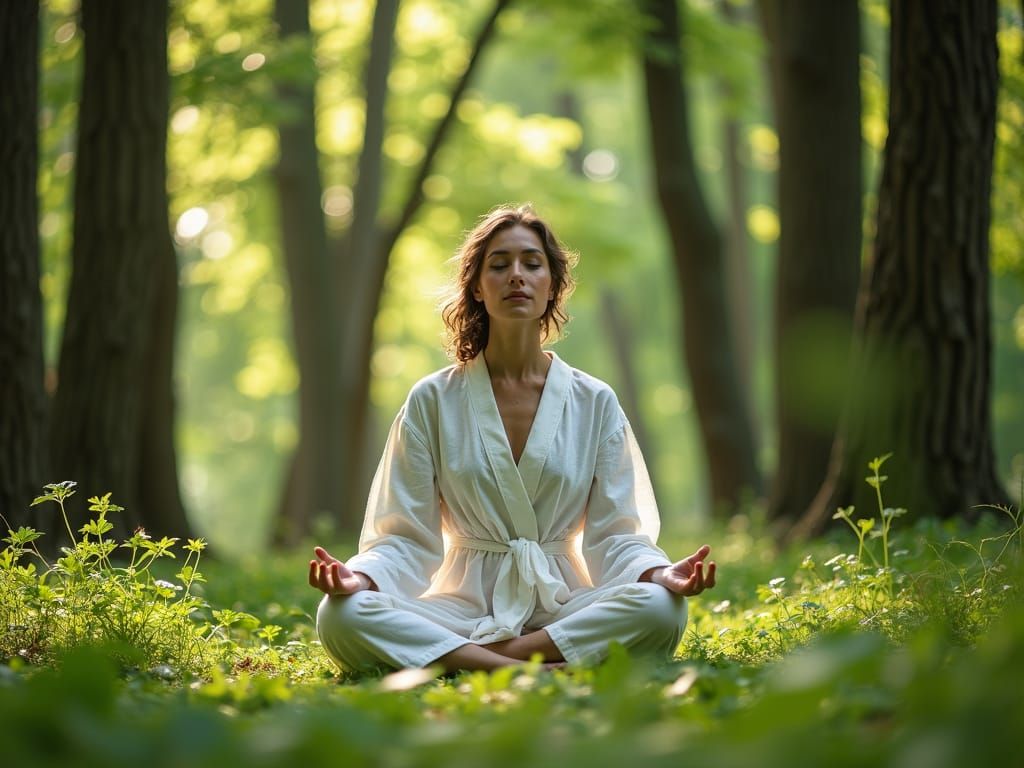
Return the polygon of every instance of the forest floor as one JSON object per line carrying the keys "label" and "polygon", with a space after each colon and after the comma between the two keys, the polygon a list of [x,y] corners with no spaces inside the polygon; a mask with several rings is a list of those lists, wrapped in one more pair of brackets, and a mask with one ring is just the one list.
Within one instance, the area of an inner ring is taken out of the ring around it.
{"label": "forest floor", "polygon": [[[110,562],[113,550],[97,525],[61,563],[35,565],[27,532],[13,532],[0,559],[0,746],[5,766],[289,766],[315,764],[409,766],[777,765],[952,766],[1020,763],[1019,734],[1024,723],[1024,608],[1021,585],[1024,538],[1017,509],[998,511],[975,527],[933,522],[905,525],[891,509],[812,542],[780,551],[753,517],[741,516],[706,534],[721,568],[720,586],[690,601],[690,622],[675,659],[657,665],[630,658],[617,647],[600,666],[544,672],[537,664],[439,679],[431,669],[360,679],[340,675],[322,652],[312,627],[317,595],[305,584],[306,550],[266,555],[239,564],[201,560],[202,544],[135,539],[131,563]],[[690,551],[703,541],[661,542],[669,552]]]}

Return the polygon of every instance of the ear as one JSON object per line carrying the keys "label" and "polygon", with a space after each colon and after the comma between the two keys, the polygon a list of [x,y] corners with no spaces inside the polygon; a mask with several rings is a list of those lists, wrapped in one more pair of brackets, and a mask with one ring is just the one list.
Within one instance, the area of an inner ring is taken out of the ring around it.
{"label": "ear", "polygon": [[472,290],[472,295],[477,302],[482,301],[482,292],[479,285],[478,281],[474,286]]}

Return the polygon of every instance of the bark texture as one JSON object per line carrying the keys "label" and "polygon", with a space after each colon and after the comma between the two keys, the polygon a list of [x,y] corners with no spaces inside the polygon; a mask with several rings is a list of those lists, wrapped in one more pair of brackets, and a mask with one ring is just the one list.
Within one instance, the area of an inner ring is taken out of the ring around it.
{"label": "bark texture", "polygon": [[3,97],[0,101],[0,168],[4,169],[4,181],[0,186],[0,375],[0,512],[13,527],[28,523],[28,506],[46,480],[44,476],[46,399],[43,382],[42,303],[40,291],[37,180],[38,147],[37,128],[39,73],[39,5],[37,0],[13,0],[0,4],[0,72],[4,73]]}
{"label": "bark texture", "polygon": [[[322,515],[335,519],[341,511],[341,435],[336,396],[340,389],[335,361],[338,353],[340,321],[337,302],[333,300],[334,271],[321,206],[322,191],[315,134],[314,71],[306,84],[280,86],[278,95],[294,109],[295,118],[279,125],[279,159],[273,176],[277,187],[283,258],[291,293],[290,309],[297,366],[301,374],[299,386],[299,443],[292,459],[281,505],[276,536],[280,542],[293,543],[307,531],[314,516]],[[278,0],[275,5],[275,16],[281,37],[296,35],[309,36],[308,3],[302,0]]]}
{"label": "bark texture", "polygon": [[[760,440],[756,401],[754,396],[757,355],[755,297],[747,219],[749,179],[741,159],[744,153],[741,135],[742,122],[735,114],[727,113],[722,121],[722,137],[728,217],[725,229],[724,250],[727,304],[730,314],[740,390],[750,414],[755,449]],[[718,7],[724,18],[732,24],[743,22],[743,12],[730,0],[721,0]],[[722,101],[729,106],[735,99],[735,88],[724,78],[718,88]]]}
{"label": "bark texture", "polygon": [[168,83],[166,60],[167,0],[84,0],[81,9],[85,46],[74,190],[75,217],[72,273],[50,433],[54,471],[59,478],[77,480],[80,492],[75,507],[80,515],[85,496],[107,492],[127,510],[112,517],[116,535],[124,535],[141,524],[164,536],[189,534],[177,483],[172,429],[174,404],[171,378],[177,293],[177,264],[169,232],[165,184]]}
{"label": "bark texture", "polygon": [[991,345],[989,298],[989,248],[990,200],[997,87],[996,0],[938,0],[932,3],[897,0],[892,3],[890,121],[879,194],[878,231],[870,277],[860,297],[850,396],[841,431],[834,448],[830,473],[815,502],[794,532],[794,536],[813,534],[825,527],[837,507],[853,504],[867,513],[877,510],[873,490],[864,481],[868,460],[892,452],[882,490],[886,506],[907,508],[912,516],[973,516],[972,505],[1009,502],[997,477],[990,421]]}
{"label": "bark texture", "polygon": [[653,23],[646,42],[643,65],[657,193],[670,238],[682,302],[681,333],[708,471],[711,502],[716,512],[734,508],[748,493],[759,493],[761,482],[756,464],[750,419],[738,380],[729,313],[726,300],[722,240],[701,191],[693,157],[683,79],[677,0],[649,0],[647,7]]}
{"label": "bark texture", "polygon": [[814,0],[761,0],[762,18],[769,37],[775,113],[780,143],[778,190],[781,229],[775,283],[773,340],[774,404],[778,438],[778,464],[768,503],[768,518],[794,522],[807,510],[828,471],[828,459],[843,403],[861,257],[862,235],[862,184],[859,65],[859,11],[856,1],[818,2]]}

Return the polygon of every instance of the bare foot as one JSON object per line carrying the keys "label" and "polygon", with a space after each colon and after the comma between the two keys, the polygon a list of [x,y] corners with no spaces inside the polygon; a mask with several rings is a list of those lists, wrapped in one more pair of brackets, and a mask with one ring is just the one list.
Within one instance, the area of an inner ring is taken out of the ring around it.
{"label": "bare foot", "polygon": [[483,647],[498,654],[523,661],[528,661],[536,654],[540,654],[546,662],[560,662],[564,661],[560,651],[551,639],[550,635],[543,628],[514,638],[484,645]]}

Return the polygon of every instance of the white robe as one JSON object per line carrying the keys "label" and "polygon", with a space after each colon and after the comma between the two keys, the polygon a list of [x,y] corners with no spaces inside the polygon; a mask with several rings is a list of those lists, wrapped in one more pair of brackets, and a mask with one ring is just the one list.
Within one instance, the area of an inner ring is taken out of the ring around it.
{"label": "white robe", "polygon": [[398,598],[418,614],[474,642],[487,643],[519,636],[524,628],[539,628],[594,602],[611,587],[635,583],[646,569],[671,564],[664,552],[655,546],[659,521],[649,477],[629,425],[612,390],[606,384],[568,365],[551,352],[552,361],[539,406],[519,463],[515,463],[496,403],[483,355],[463,365],[451,366],[424,378],[414,386],[393,425],[370,492],[358,553],[346,564],[371,577],[381,592]]}

